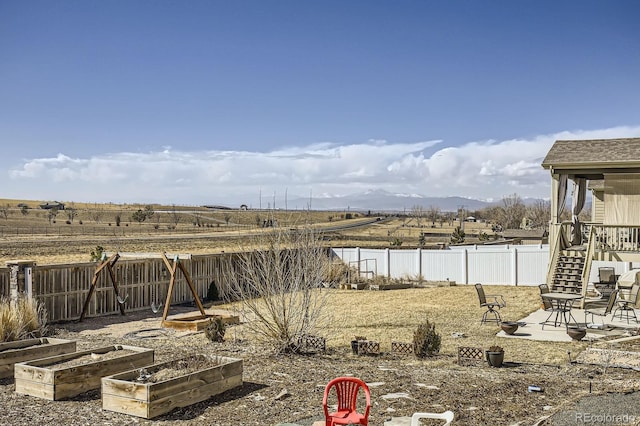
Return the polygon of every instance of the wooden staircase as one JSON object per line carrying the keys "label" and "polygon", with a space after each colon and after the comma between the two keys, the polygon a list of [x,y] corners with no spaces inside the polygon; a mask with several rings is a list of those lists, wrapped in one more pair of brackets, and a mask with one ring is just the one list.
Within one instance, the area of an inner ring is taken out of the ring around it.
{"label": "wooden staircase", "polygon": [[582,294],[582,276],[586,261],[586,252],[583,250],[564,250],[560,252],[557,260],[551,286],[551,290],[555,292],[571,293]]}

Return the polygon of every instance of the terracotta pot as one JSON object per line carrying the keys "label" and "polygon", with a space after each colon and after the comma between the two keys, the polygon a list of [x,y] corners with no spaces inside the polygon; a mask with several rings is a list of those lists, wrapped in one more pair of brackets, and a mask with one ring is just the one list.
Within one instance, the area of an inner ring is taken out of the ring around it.
{"label": "terracotta pot", "polygon": [[585,328],[577,327],[569,327],[567,330],[567,334],[574,340],[579,341],[584,338],[586,334],[586,330]]}
{"label": "terracotta pot", "polygon": [[504,356],[504,352],[491,352],[487,351],[486,356],[489,366],[496,367],[501,367],[503,363]]}
{"label": "terracotta pot", "polygon": [[506,321],[501,323],[501,327],[503,331],[507,334],[511,335],[515,333],[517,330],[519,326],[517,322],[510,321]]}

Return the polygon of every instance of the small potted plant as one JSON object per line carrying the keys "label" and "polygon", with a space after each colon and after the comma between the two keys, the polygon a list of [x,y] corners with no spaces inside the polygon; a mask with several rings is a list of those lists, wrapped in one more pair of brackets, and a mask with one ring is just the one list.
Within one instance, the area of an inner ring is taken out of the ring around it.
{"label": "small potted plant", "polygon": [[362,341],[366,341],[367,339],[366,337],[362,336],[355,336],[355,339],[351,341],[351,346],[353,354],[356,355],[358,354],[359,342]]}
{"label": "small potted plant", "polygon": [[489,348],[486,352],[486,357],[489,365],[493,367],[501,367],[504,359],[504,350],[501,346],[494,345],[489,347]]}

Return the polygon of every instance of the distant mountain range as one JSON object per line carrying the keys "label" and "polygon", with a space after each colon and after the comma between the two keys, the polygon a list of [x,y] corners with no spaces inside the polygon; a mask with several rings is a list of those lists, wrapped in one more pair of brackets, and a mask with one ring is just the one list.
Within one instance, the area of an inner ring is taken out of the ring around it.
{"label": "distant mountain range", "polygon": [[[426,209],[432,206],[437,206],[442,211],[456,211],[460,208],[470,211],[479,210],[497,203],[474,199],[454,196],[448,197],[429,197],[418,194],[398,194],[379,189],[342,196],[327,196],[307,198],[298,197],[289,199],[287,204],[289,208],[308,208],[310,203],[311,210],[345,210],[366,211],[409,212],[416,204]],[[526,199],[525,204],[531,203],[536,200]]]}

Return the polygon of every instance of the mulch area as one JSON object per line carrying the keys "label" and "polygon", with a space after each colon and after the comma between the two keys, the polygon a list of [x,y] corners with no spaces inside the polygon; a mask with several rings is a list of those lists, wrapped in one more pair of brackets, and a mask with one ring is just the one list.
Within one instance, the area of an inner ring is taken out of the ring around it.
{"label": "mulch area", "polygon": [[[570,416],[579,410],[589,408],[593,414],[606,414],[607,401],[618,401],[617,394],[631,400],[616,413],[640,417],[640,405],[637,401],[640,387],[640,372],[633,369],[610,367],[605,372],[603,366],[572,363],[559,365],[523,364],[508,359],[503,368],[491,368],[484,362],[467,366],[458,366],[456,357],[442,355],[426,360],[419,360],[412,356],[387,353],[363,356],[354,355],[349,348],[330,348],[326,353],[313,355],[275,355],[248,341],[233,341],[232,326],[227,333],[227,341],[214,344],[205,338],[204,333],[185,333],[157,330],[153,327],[154,321],[147,313],[132,313],[124,317],[117,316],[89,319],[83,323],[55,324],[55,337],[77,340],[78,351],[120,344],[154,349],[156,363],[201,354],[242,358],[244,363],[244,385],[189,407],[177,409],[151,421],[102,410],[99,390],[88,392],[70,400],[52,401],[16,394],[13,379],[0,380],[0,424],[23,425],[48,424],[83,425],[120,425],[161,423],[175,425],[273,425],[286,422],[302,424],[309,419],[322,418],[322,399],[325,385],[335,377],[346,375],[356,376],[371,384],[372,403],[370,425],[381,425],[391,417],[410,416],[413,412],[453,410],[456,414],[456,425],[492,425],[573,424]],[[602,403],[585,403],[586,398],[602,398]],[[543,392],[528,392],[529,385],[539,386]]]}

